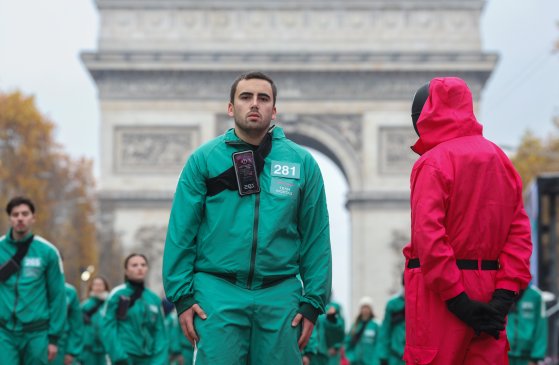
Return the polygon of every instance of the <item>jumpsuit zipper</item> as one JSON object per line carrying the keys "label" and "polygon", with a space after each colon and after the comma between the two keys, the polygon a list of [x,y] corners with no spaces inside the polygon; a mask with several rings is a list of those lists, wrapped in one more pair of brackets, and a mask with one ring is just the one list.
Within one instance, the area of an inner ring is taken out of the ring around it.
{"label": "jumpsuit zipper", "polygon": [[250,268],[248,277],[247,288],[251,290],[254,275],[256,255],[256,252],[258,240],[259,211],[260,199],[260,193],[255,194],[255,208],[254,215],[253,234],[251,254]]}

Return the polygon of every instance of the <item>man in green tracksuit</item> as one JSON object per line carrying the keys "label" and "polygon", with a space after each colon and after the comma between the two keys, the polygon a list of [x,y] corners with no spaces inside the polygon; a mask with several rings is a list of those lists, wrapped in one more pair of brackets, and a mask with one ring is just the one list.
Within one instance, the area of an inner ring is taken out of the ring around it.
{"label": "man in green tracksuit", "polygon": [[541,292],[534,286],[530,285],[524,292],[519,300],[513,307],[509,313],[506,328],[507,336],[510,344],[509,357],[510,365],[535,365],[539,361],[544,359],[547,351],[548,329],[548,325],[547,318],[545,314],[545,304],[542,298]]}
{"label": "man in green tracksuit", "polygon": [[403,355],[405,346],[405,320],[404,316],[405,310],[405,305],[404,292],[402,291],[394,296],[387,302],[384,319],[381,326],[379,334],[379,350],[380,365],[404,365]]}
{"label": "man in green tracksuit", "polygon": [[331,258],[328,217],[323,181],[317,164],[309,152],[286,138],[281,128],[269,126],[276,115],[276,88],[269,76],[256,72],[243,75],[236,80],[231,88],[228,114],[235,120],[235,127],[199,148],[191,155],[180,176],[171,212],[163,259],[163,277],[166,294],[176,305],[180,324],[189,340],[197,343],[196,365],[265,364],[270,365],[301,364],[301,351],[307,343],[318,315],[324,312],[331,286]]}
{"label": "man in green tracksuit", "polygon": [[58,350],[57,342],[62,333],[66,317],[66,304],[62,263],[57,248],[43,238],[32,234],[31,227],[35,220],[35,207],[32,201],[23,197],[16,197],[9,202],[6,208],[9,218],[10,228],[5,236],[0,237],[0,355],[4,364],[44,365],[55,358]]}
{"label": "man in green tracksuit", "polygon": [[76,289],[70,284],[66,282],[65,288],[67,311],[67,319],[65,323],[64,331],[59,341],[59,350],[57,356],[51,363],[53,365],[71,365],[76,363],[75,360],[82,352],[84,340],[84,329],[82,313],[79,300]]}

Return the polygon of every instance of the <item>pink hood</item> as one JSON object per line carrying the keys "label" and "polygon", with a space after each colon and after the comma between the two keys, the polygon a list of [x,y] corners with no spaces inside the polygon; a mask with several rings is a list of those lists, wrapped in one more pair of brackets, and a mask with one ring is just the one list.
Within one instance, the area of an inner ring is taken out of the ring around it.
{"label": "pink hood", "polygon": [[432,79],[429,86],[429,96],[423,108],[417,123],[417,127],[420,137],[411,149],[421,155],[439,144],[448,140],[460,137],[478,135],[482,135],[482,126],[477,121],[473,112],[473,104],[472,95],[467,85],[462,79],[454,77],[446,77]]}

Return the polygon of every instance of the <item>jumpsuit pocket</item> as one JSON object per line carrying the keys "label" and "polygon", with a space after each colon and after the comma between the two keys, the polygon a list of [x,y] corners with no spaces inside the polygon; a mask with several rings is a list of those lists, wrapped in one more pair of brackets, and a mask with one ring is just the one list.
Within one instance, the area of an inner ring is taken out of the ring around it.
{"label": "jumpsuit pocket", "polygon": [[410,363],[422,365],[426,365],[431,363],[434,359],[438,352],[438,349],[434,348],[426,348],[422,347],[406,346],[404,353],[404,359],[406,363]]}

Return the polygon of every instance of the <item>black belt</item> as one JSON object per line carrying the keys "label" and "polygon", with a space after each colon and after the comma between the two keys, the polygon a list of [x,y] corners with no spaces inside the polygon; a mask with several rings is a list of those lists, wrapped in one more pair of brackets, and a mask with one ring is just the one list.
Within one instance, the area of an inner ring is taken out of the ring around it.
{"label": "black belt", "polygon": [[[478,264],[478,260],[473,260],[461,259],[456,261],[457,267],[462,270],[478,270],[479,268]],[[499,270],[499,262],[496,260],[481,260],[481,270]],[[409,259],[407,266],[407,268],[411,269],[420,267],[420,262],[418,258]]]}
{"label": "black belt", "polygon": [[[271,287],[276,285],[290,278],[295,277],[294,273],[289,275],[269,276],[263,278],[261,287],[262,289]],[[234,273],[230,274],[213,272],[204,272],[206,273],[218,277],[227,281],[235,285],[237,281],[237,275]]]}

